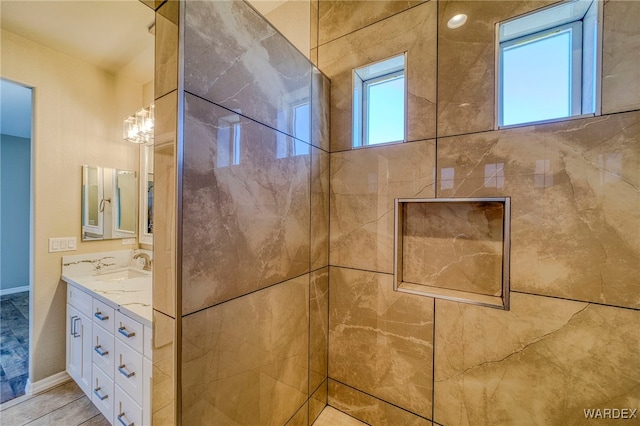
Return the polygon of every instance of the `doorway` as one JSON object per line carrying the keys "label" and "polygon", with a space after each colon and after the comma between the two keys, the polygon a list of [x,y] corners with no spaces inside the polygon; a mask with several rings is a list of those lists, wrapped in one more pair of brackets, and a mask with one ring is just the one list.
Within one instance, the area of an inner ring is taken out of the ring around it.
{"label": "doorway", "polygon": [[29,314],[31,239],[31,179],[32,123],[33,89],[1,78],[0,83],[0,278],[0,403],[4,403],[24,394],[29,374]]}

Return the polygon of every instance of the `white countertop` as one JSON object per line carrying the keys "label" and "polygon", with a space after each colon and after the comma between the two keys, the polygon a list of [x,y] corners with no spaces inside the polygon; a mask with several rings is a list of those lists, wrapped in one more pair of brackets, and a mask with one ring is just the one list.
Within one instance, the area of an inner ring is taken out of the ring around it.
{"label": "white countertop", "polygon": [[90,275],[74,276],[62,275],[62,279],[69,284],[74,286],[89,293],[94,297],[108,304],[117,310],[149,327],[152,326],[153,309],[152,308],[152,279],[151,275],[143,277],[134,278],[118,281],[106,281],[101,279],[100,275]]}

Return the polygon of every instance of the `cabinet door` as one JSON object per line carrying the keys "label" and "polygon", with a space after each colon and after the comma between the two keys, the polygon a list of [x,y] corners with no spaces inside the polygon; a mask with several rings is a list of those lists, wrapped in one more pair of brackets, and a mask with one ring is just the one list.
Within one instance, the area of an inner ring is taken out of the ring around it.
{"label": "cabinet door", "polygon": [[92,359],[91,352],[92,348],[91,343],[92,324],[91,320],[71,305],[67,305],[67,371],[85,393],[90,397],[91,393],[91,378],[92,374],[91,359]]}

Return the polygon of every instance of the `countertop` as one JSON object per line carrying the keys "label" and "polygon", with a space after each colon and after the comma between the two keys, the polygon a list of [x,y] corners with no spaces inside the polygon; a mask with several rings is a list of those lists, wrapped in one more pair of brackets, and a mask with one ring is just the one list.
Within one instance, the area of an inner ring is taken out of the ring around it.
{"label": "countertop", "polygon": [[148,327],[152,327],[152,319],[153,315],[152,302],[152,279],[151,275],[148,276],[116,281],[111,280],[107,281],[101,279],[100,275],[86,275],[76,276],[62,275],[62,279],[70,285],[87,292],[96,298],[111,306],[115,309],[136,320]]}

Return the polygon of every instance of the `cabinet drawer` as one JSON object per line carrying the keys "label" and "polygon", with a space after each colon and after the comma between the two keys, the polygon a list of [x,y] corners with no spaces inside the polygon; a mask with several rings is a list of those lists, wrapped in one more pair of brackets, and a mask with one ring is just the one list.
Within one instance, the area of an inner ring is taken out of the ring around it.
{"label": "cabinet drawer", "polygon": [[93,298],[93,307],[92,316],[94,323],[98,324],[106,330],[113,334],[114,333],[115,315],[115,309],[97,299]]}
{"label": "cabinet drawer", "polygon": [[134,349],[141,354],[143,353],[143,325],[137,321],[136,321],[117,311],[115,315],[116,321],[116,328],[115,333],[116,337]]}
{"label": "cabinet drawer", "polygon": [[92,352],[92,362],[97,365],[113,380],[114,376],[115,356],[115,340],[113,335],[94,322],[93,325]]}
{"label": "cabinet drawer", "polygon": [[90,318],[92,317],[92,302],[93,298],[88,294],[80,290],[73,286],[68,284],[67,287],[67,303],[73,306],[79,311],[85,315]]}
{"label": "cabinet drawer", "polygon": [[115,345],[116,349],[115,383],[121,386],[138,405],[142,405],[143,381],[143,358],[141,354],[135,351],[121,341],[117,339]]}
{"label": "cabinet drawer", "polygon": [[95,406],[97,406],[101,413],[107,418],[110,423],[113,423],[114,405],[115,396],[114,395],[114,383],[99,367],[94,364],[93,367],[93,374],[91,399]]}
{"label": "cabinet drawer", "polygon": [[153,349],[152,342],[152,334],[153,336],[152,330],[150,327],[144,326],[144,330],[143,351],[143,355],[147,357],[152,358]]}
{"label": "cabinet drawer", "polygon": [[115,399],[113,419],[113,424],[117,426],[142,426],[142,408],[132,400],[128,394],[116,384],[115,389]]}

